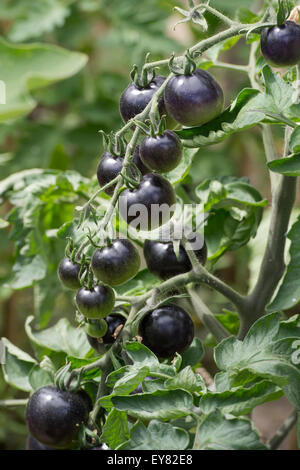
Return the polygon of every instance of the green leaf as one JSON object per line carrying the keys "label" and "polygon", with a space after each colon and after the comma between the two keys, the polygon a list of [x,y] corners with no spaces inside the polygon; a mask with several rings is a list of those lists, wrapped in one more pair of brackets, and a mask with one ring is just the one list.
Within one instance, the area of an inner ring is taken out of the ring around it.
{"label": "green leaf", "polygon": [[285,275],[278,291],[273,301],[268,305],[267,310],[271,312],[288,309],[293,307],[299,303],[300,299],[300,281],[299,283],[300,275],[300,216],[292,227],[287,236],[291,241],[290,250],[290,260]]}
{"label": "green leaf", "polygon": [[45,277],[47,270],[47,266],[46,262],[41,255],[34,255],[36,256],[25,257],[19,256],[16,261],[13,267],[12,272],[12,276],[5,286],[13,288],[17,290],[26,288],[32,286],[36,282],[41,280]]}
{"label": "green leaf", "polygon": [[237,335],[240,327],[240,322],[239,315],[235,312],[230,312],[229,310],[223,309],[224,313],[222,314],[215,314],[215,316],[222,325],[233,335]]}
{"label": "green leaf", "polygon": [[289,6],[289,2],[286,0],[278,0],[278,6],[277,19],[277,23],[278,25],[282,25],[288,17],[290,12]]}
{"label": "green leaf", "polygon": [[173,170],[165,175],[165,177],[169,180],[172,185],[176,184],[183,180],[187,175],[189,172],[193,159],[197,152],[197,150],[191,149],[184,147],[183,152],[183,156],[178,166]]}
{"label": "green leaf", "polygon": [[231,386],[230,388],[248,384],[259,378],[264,378],[281,387],[289,400],[296,408],[300,408],[300,367],[292,361],[294,351],[293,346],[295,339],[291,337],[277,340],[280,324],[279,314],[275,313],[265,316],[257,321],[251,328],[243,341],[241,341],[233,337],[223,340],[215,349],[215,358],[217,366],[225,373],[219,374],[218,381],[222,380],[223,384]]}
{"label": "green leaf", "polygon": [[27,319],[25,326],[26,333],[39,357],[46,355],[51,356],[51,352],[62,352],[70,356],[74,356],[76,358],[85,358],[85,357],[91,349],[83,329],[73,327],[66,318],[63,318],[56,323],[56,325],[46,329],[38,331],[33,331],[31,325],[31,324],[35,317],[30,316]]}
{"label": "green leaf", "polygon": [[204,414],[208,414],[213,411],[220,409],[225,413],[231,414],[235,416],[238,416],[250,413],[253,408],[263,403],[278,399],[283,395],[283,392],[275,385],[267,381],[262,381],[248,388],[239,387],[234,390],[229,390],[218,393],[208,392],[202,396],[199,403],[199,407]]}
{"label": "green leaf", "polygon": [[199,365],[201,361],[204,354],[204,351],[202,343],[200,339],[196,338],[194,338],[190,346],[181,355],[182,359],[181,368],[182,369],[189,365],[194,368]]}
{"label": "green leaf", "polygon": [[[40,0],[37,2],[34,0],[23,0],[18,11],[14,16],[14,21],[8,35],[9,39],[15,42],[26,40],[40,36],[44,33],[51,32],[55,27],[62,26],[70,12],[69,8],[58,0]],[[9,16],[9,9],[6,14]]]}
{"label": "green leaf", "polygon": [[290,137],[289,143],[289,147],[292,152],[295,153],[299,153],[300,151],[300,126],[297,126],[293,131]]}
{"label": "green leaf", "polygon": [[180,389],[185,390],[191,393],[202,393],[206,388],[205,384],[202,378],[199,374],[195,374],[189,365],[182,370],[174,377],[166,380],[165,385],[167,389],[172,390]]}
{"label": "green leaf", "polygon": [[176,132],[183,142],[186,147],[195,147],[197,148],[218,143],[224,140],[230,135],[236,132],[245,130],[256,125],[264,119],[263,113],[249,112],[250,109],[254,109],[261,108],[265,102],[265,97],[255,89],[247,88],[240,92],[235,101],[219,116],[217,118],[202,126],[189,129],[184,129]]}
{"label": "green leaf", "polygon": [[148,348],[144,345],[136,341],[137,342],[130,342],[126,344],[126,350],[129,357],[134,363],[138,363],[139,366],[146,366],[150,368],[153,366],[155,367],[159,365],[159,362],[155,354]]}
{"label": "green leaf", "polygon": [[[67,356],[63,363],[67,362],[71,364],[71,366],[70,370],[81,368],[81,367],[89,365],[94,362],[95,362],[96,358],[94,357],[89,358],[85,359],[81,359],[71,356]],[[82,382],[89,381],[101,375],[101,369],[99,368],[95,368],[84,372],[82,376]]]}
{"label": "green leaf", "polygon": [[274,106],[269,111],[279,112],[279,114],[286,110],[295,103],[295,88],[291,84],[284,81],[281,77],[279,73],[275,73],[269,66],[265,66],[262,71],[266,87],[267,96],[273,99]]}
{"label": "green leaf", "polygon": [[120,295],[132,296],[133,295],[140,295],[152,289],[156,285],[160,283],[159,279],[157,277],[150,273],[148,269],[144,269],[138,273],[135,278],[122,285],[115,288],[116,292]]}
{"label": "green leaf", "polygon": [[5,381],[9,384],[18,389],[28,392],[32,390],[32,388],[29,379],[29,373],[36,363],[35,359],[15,346],[6,338],[2,338],[1,340],[5,348],[5,362],[2,366],[3,373]]}
{"label": "green leaf", "polygon": [[13,45],[0,38],[0,50],[2,70],[1,77],[6,86],[6,104],[1,105],[0,114],[0,122],[2,122],[28,114],[34,108],[36,104],[30,93],[30,92],[60,80],[65,79],[75,74],[84,67],[87,61],[86,55],[75,52],[71,52],[59,47],[53,45],[37,44]]}
{"label": "green leaf", "polygon": [[222,415],[220,411],[216,411],[204,417],[197,430],[195,439],[194,448],[196,450],[266,450],[266,446],[260,441],[257,431],[252,426],[251,422],[247,419],[239,418],[227,419]]}
{"label": "green leaf", "polygon": [[[135,390],[140,383],[144,380],[147,375],[149,375],[149,367],[140,367],[128,366],[113,372],[108,376],[107,381],[107,386],[113,386],[113,393],[116,395],[126,395]],[[126,372],[118,379],[120,373],[122,369]]]}
{"label": "green leaf", "polygon": [[286,176],[293,176],[295,177],[300,176],[300,153],[296,153],[284,158],[274,160],[268,163],[268,166],[271,171],[282,174]]}
{"label": "green leaf", "polygon": [[275,338],[275,340],[277,340],[287,338],[300,338],[300,316],[298,315],[294,315],[287,320],[280,323],[280,326],[277,334]]}
{"label": "green leaf", "polygon": [[242,7],[238,9],[237,14],[237,18],[240,22],[244,24],[248,24],[255,23],[259,21],[260,17],[247,8],[243,7]]}
{"label": "green leaf", "polygon": [[217,61],[218,58],[221,53],[229,50],[233,47],[234,47],[241,37],[239,36],[235,36],[237,37],[230,38],[220,42],[206,51],[206,56],[213,62]]}
{"label": "green leaf", "polygon": [[142,422],[138,421],[130,430],[130,440],[118,447],[118,450],[182,450],[186,449],[189,443],[189,436],[186,430],[175,427],[168,423],[163,423],[152,419],[147,428]]}
{"label": "green leaf", "polygon": [[196,193],[203,207],[203,211],[211,211],[206,223],[204,231],[206,243],[208,248],[208,257],[211,259],[216,259],[222,255],[226,250],[236,250],[248,242],[250,238],[255,236],[262,217],[262,208],[267,205],[267,200],[263,199],[257,190],[243,180],[225,177],[218,180],[206,180],[196,188]]}
{"label": "green leaf", "polygon": [[131,416],[148,421],[154,419],[165,421],[187,415],[193,410],[193,401],[192,397],[188,392],[181,390],[172,390],[166,391],[160,390],[155,392],[128,396],[112,396],[111,399],[113,406],[122,411],[126,411]]}
{"label": "green leaf", "polygon": [[29,382],[33,391],[37,390],[42,387],[49,385],[53,385],[54,383],[53,377],[45,370],[40,367],[39,365],[35,365],[30,371],[29,376]]}
{"label": "green leaf", "polygon": [[282,124],[287,119],[292,119],[299,120],[300,110],[300,106],[296,102],[296,96],[295,89],[292,84],[284,81],[278,73],[274,73],[268,65],[265,65],[262,71],[266,89],[265,93],[252,89],[247,88],[241,91],[234,102],[217,118],[202,126],[176,131],[186,147],[200,147],[218,143],[224,140],[231,134],[245,130],[262,122],[269,122]]}
{"label": "green leaf", "polygon": [[119,411],[113,408],[110,412],[103,427],[102,432],[101,438],[102,442],[106,443],[110,449],[114,450],[121,444],[129,439],[129,434],[127,417],[125,412]]}

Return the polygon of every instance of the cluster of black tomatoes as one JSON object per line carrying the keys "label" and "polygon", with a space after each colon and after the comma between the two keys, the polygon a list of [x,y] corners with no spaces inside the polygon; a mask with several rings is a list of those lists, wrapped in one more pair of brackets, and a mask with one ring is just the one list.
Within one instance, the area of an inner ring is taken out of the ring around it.
{"label": "cluster of black tomatoes", "polygon": [[[118,286],[133,278],[138,273],[140,266],[140,256],[134,244],[127,239],[117,238],[94,252],[90,265],[98,283],[86,287],[81,285],[80,276],[81,266],[74,259],[65,258],[61,261],[58,271],[60,279],[65,286],[76,291],[76,302],[78,309],[85,318],[85,330],[92,347],[102,354],[102,346],[113,342],[127,319],[114,311],[115,299],[114,286]],[[90,398],[84,391],[73,393],[51,386],[39,388],[31,397],[26,408],[26,420],[30,435],[27,448],[35,450],[78,448],[78,432],[81,424],[87,424],[92,405]],[[127,209],[120,214],[127,222],[131,220],[127,212],[131,205],[141,203],[150,210],[152,204],[175,204],[175,194],[173,186],[160,174],[170,172],[180,163],[182,156],[182,145],[176,134],[170,129],[145,137],[135,151],[132,161],[143,176],[139,184],[135,189],[127,189],[121,194],[126,197]],[[209,73],[198,68],[185,74],[177,74],[168,81],[164,94],[159,103],[160,114],[166,114],[168,123],[175,122],[188,127],[199,126],[211,120],[221,113],[224,99],[222,89]],[[167,304],[154,309],[143,318],[139,326],[139,333],[143,343],[161,358],[169,358],[184,351],[191,343],[194,335],[193,323],[189,315],[176,304]],[[300,27],[292,21],[286,21],[283,25],[264,29],[261,38],[261,50],[266,60],[273,66],[296,65],[300,60]],[[189,271],[192,266],[184,247],[180,245],[179,256],[175,254],[172,242],[146,240],[144,244],[144,257],[149,271],[163,280]],[[156,76],[144,87],[132,82],[121,96],[120,111],[125,123],[142,112],[165,80],[163,76]],[[123,166],[124,156],[105,152],[98,167],[97,175],[100,186],[105,186],[119,175]],[[205,265],[207,254],[206,246],[204,242],[202,248],[194,251],[198,260]],[[105,445],[94,446],[93,450],[105,450]],[[112,185],[105,192],[111,196],[114,189]],[[166,221],[160,219],[159,226]]]}

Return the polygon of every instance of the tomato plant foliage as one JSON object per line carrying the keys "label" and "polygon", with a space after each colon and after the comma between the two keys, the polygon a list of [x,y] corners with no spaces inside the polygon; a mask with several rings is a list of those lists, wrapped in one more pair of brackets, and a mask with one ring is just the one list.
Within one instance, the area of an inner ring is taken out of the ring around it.
{"label": "tomato plant foliage", "polygon": [[[218,10],[218,2],[205,3],[186,10],[176,8],[186,21],[191,21],[202,30],[199,40],[180,56],[178,44],[167,38],[159,45],[157,27],[168,14],[153,0],[153,23],[151,29],[142,31],[144,6],[119,5],[113,18],[120,25],[115,40],[130,49],[130,42],[123,28],[128,23],[141,37],[141,52],[151,44],[151,50],[160,59],[150,62],[149,56],[133,68],[130,83],[121,99],[122,128],[114,132],[103,124],[103,160],[93,168],[94,177],[83,176],[81,168],[69,169],[65,145],[57,145],[57,134],[68,143],[75,137],[67,131],[73,116],[59,130],[35,123],[28,124],[28,132],[40,132],[40,148],[49,158],[49,165],[35,164],[19,168],[0,182],[0,195],[4,210],[0,228],[6,231],[14,247],[13,267],[4,287],[14,291],[33,288],[33,314],[27,318],[24,329],[31,346],[31,353],[25,352],[7,338],[2,339],[6,354],[2,366],[4,381],[31,397],[52,393],[79,404],[81,416],[72,415],[70,436],[53,436],[53,446],[81,449],[104,444],[114,450],[266,450],[278,446],[296,420],[300,410],[300,320],[299,315],[290,316],[288,310],[300,302],[299,241],[300,219],[291,226],[290,219],[294,206],[297,178],[300,174],[300,64],[284,45],[284,61],[266,46],[266,36],[291,24],[289,41],[299,41],[300,27],[297,23],[297,7],[289,2],[267,2],[259,14],[242,7],[234,21]],[[35,2],[27,0],[25,6],[13,11],[8,2],[3,2],[0,12],[6,19],[14,18],[6,40],[0,40],[0,56],[4,60],[0,79],[8,83],[6,102],[0,109],[0,122],[12,127],[15,119],[33,112],[39,100],[39,90],[76,74],[87,65],[88,56],[50,44],[15,44],[53,31],[65,22],[73,9],[59,0]],[[264,145],[272,196],[271,218],[265,251],[261,258],[253,290],[242,294],[216,276],[216,266],[226,258],[226,253],[240,250],[256,237],[269,200],[252,185],[248,176],[204,175],[193,185],[193,167],[208,147],[235,138],[242,132],[246,139],[250,128],[255,128]],[[249,416],[256,406],[282,398],[286,397],[294,409],[292,416],[270,442],[265,442]],[[223,90],[213,77],[215,67],[224,67],[234,74],[238,69],[250,81],[223,111]],[[250,58],[247,66],[220,62],[220,55],[233,47],[245,35]],[[150,248],[167,246],[172,260],[171,270],[152,259]],[[74,319],[54,316],[61,293],[74,311]],[[227,300],[222,313],[214,303],[206,305],[207,285]],[[285,127],[284,148],[280,159],[271,134],[275,128]],[[38,426],[30,417],[30,429],[46,429],[52,403],[44,414],[41,410]],[[215,375],[211,377],[204,368],[206,353],[211,347],[213,351]],[[130,227],[137,215],[134,210],[135,205],[144,206],[147,214],[138,227]],[[161,214],[153,223],[151,209],[157,203],[166,205],[169,212]],[[76,7],[82,12],[98,10],[93,1],[81,0]],[[226,28],[214,33],[207,13],[222,21]],[[193,249],[190,232],[200,234],[206,245]],[[118,111],[118,104],[104,88],[102,100]],[[32,147],[31,137],[27,136],[16,155]],[[95,123],[106,121],[90,108],[86,114],[97,116]],[[116,4],[105,1],[108,18]],[[187,225],[190,231],[176,236],[176,230]],[[277,65],[293,65],[282,73],[275,69]],[[290,240],[289,261],[286,263],[286,239]],[[158,79],[154,73],[158,66],[164,75]],[[188,205],[187,220],[179,219]],[[179,55],[165,58],[172,48]],[[147,255],[143,257],[143,245],[148,246]]]}

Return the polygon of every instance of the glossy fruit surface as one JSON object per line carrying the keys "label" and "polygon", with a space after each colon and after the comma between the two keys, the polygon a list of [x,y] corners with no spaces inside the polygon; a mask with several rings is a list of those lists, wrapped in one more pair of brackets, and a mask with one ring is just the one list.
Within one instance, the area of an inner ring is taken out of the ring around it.
{"label": "glossy fruit surface", "polygon": [[276,67],[283,67],[295,65],[300,61],[300,26],[293,21],[286,21],[284,24],[264,29],[261,35],[261,51],[264,57],[269,64]]}
{"label": "glossy fruit surface", "polygon": [[77,444],[79,426],[83,423],[87,423],[89,411],[86,404],[85,400],[78,394],[60,390],[56,387],[52,386],[47,386],[39,389],[30,397],[26,409],[26,423],[31,435],[41,443],[54,448],[68,448],[73,447]]}
{"label": "glossy fruit surface", "polygon": [[79,288],[80,286],[79,276],[80,270],[80,265],[71,261],[70,259],[66,257],[60,263],[58,269],[58,275],[60,279],[64,286],[70,289],[74,290]]}
{"label": "glossy fruit surface", "polygon": [[[151,273],[164,280],[168,279],[177,275],[182,274],[191,270],[192,266],[185,249],[181,244],[179,248],[179,258],[177,259],[172,242],[166,242],[147,240],[144,243],[144,255],[148,269]],[[203,243],[202,248],[195,250],[196,255],[201,264],[205,264],[207,257],[207,248],[204,241],[199,244]]]}
{"label": "glossy fruit surface", "polygon": [[109,285],[114,286],[120,285],[128,281],[136,275],[140,266],[140,257],[138,251],[131,241],[127,239],[115,239],[110,246],[95,250],[91,263],[92,269],[97,279]]}
{"label": "glossy fruit surface", "polygon": [[30,435],[29,435],[27,439],[26,448],[28,450],[55,450],[54,448],[47,446],[43,444],[35,439]]}
{"label": "glossy fruit surface", "polygon": [[174,356],[176,352],[180,353],[187,349],[194,337],[194,325],[189,315],[181,308],[173,304],[169,304],[157,308],[143,318],[139,326],[139,334],[142,338],[142,343],[146,346],[159,357],[164,358],[169,358]]}
{"label": "glossy fruit surface", "polygon": [[[120,101],[120,112],[123,119],[126,122],[135,116],[143,111],[152,98],[154,93],[158,90],[165,80],[165,77],[158,75],[153,79],[147,87],[143,88],[137,86],[134,82],[130,83],[128,87],[124,91],[121,96]],[[164,108],[164,103],[162,97],[159,102],[159,110],[162,115]]]}
{"label": "glossy fruit surface", "polygon": [[173,216],[175,208],[176,198],[175,192],[170,182],[165,179],[161,175],[149,173],[143,177],[138,187],[132,190],[128,189],[123,191],[119,199],[119,211],[123,219],[128,223],[135,222],[131,225],[136,229],[145,230],[152,230],[164,224]]}
{"label": "glossy fruit surface", "polygon": [[124,325],[124,324],[126,320],[122,315],[115,314],[111,314],[113,315],[109,315],[105,318],[106,324],[107,322],[108,328],[106,334],[101,338],[102,342],[100,343],[98,342],[96,338],[91,337],[87,334],[87,338],[90,344],[95,350],[101,354],[102,354],[104,350],[103,347],[104,344],[110,344],[114,343],[115,339],[113,335],[115,331],[120,325]]}
{"label": "glossy fruit surface", "polygon": [[184,126],[191,127],[199,126],[212,120],[222,112],[224,103],[224,97],[223,92],[220,86],[212,76],[207,72],[197,68],[196,71],[187,75],[176,75],[170,79],[165,89],[164,98],[166,108],[171,117]]}
{"label": "glossy fruit surface", "polygon": [[87,335],[93,338],[101,338],[106,334],[108,327],[108,326],[105,320],[101,319],[96,319],[98,320],[90,320],[85,326],[85,331]]}
{"label": "glossy fruit surface", "polygon": [[[97,169],[97,177],[100,187],[103,187],[118,176],[121,172],[124,160],[121,156],[117,157],[108,152],[104,152]],[[145,174],[150,171],[144,165],[140,158],[139,146],[137,146],[134,153],[132,160],[134,164],[138,167],[142,174]],[[104,191],[107,195],[111,196],[114,191],[115,185],[113,185]],[[135,173],[132,171],[133,175]]]}
{"label": "glossy fruit surface", "polygon": [[163,134],[155,136],[147,136],[142,142],[140,148],[140,157],[142,161],[149,169],[158,173],[166,173],[177,167],[181,160],[183,153],[183,149],[182,144],[178,136],[173,131],[166,130]]}
{"label": "glossy fruit surface", "polygon": [[76,295],[76,303],[79,310],[84,316],[91,319],[98,318],[103,318],[107,316],[112,310],[114,306],[115,300],[115,295],[113,290],[111,287],[103,285],[97,285],[91,291],[87,288],[83,287],[79,289]]}

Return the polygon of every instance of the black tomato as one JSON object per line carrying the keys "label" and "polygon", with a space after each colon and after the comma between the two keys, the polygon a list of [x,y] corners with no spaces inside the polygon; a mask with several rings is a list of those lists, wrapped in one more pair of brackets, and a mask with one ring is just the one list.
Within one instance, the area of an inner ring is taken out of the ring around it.
{"label": "black tomato", "polygon": [[106,334],[108,327],[108,326],[105,320],[101,319],[96,319],[98,320],[89,320],[89,322],[85,324],[85,331],[87,335],[93,338],[101,338]]}
{"label": "black tomato", "polygon": [[27,450],[56,450],[41,443],[34,438],[30,435],[29,435],[27,439],[27,441],[26,446]]}
{"label": "black tomato", "polygon": [[268,28],[263,29],[261,36],[261,51],[264,57],[269,64],[276,67],[282,67],[296,65],[300,60],[300,26],[293,21],[286,21],[284,24]]}
{"label": "black tomato", "polygon": [[101,339],[101,343],[97,341],[97,339],[89,336],[87,334],[87,338],[90,344],[95,350],[101,354],[103,354],[104,350],[103,348],[103,344],[110,344],[114,343],[115,339],[113,335],[115,331],[120,325],[124,325],[124,324],[126,320],[122,315],[116,314],[111,314],[106,317],[105,320],[108,326],[107,332],[106,333]]}
{"label": "black tomato", "polygon": [[123,219],[128,223],[134,222],[133,227],[142,230],[152,230],[166,223],[173,215],[175,210],[176,198],[175,192],[170,182],[163,178],[161,175],[149,173],[143,177],[138,187],[132,190],[128,189],[123,191],[119,199],[119,211]]}
{"label": "black tomato", "polygon": [[87,423],[89,411],[86,402],[81,395],[61,390],[53,386],[45,386],[33,393],[28,402],[26,409],[26,423],[30,433],[36,440],[48,446],[56,448],[70,448],[77,445],[79,426],[83,423]]}
{"label": "black tomato", "polygon": [[74,290],[79,288],[80,286],[79,276],[80,270],[80,265],[71,261],[69,258],[64,258],[60,263],[58,269],[58,275],[60,279],[64,286],[70,289]]}
{"label": "black tomato", "polygon": [[[166,280],[177,275],[182,274],[191,270],[192,266],[185,249],[181,244],[179,248],[179,258],[177,259],[172,242],[167,242],[146,240],[144,244],[144,255],[148,269],[151,273],[163,280]],[[207,257],[207,247],[203,239],[200,244],[201,248],[194,251],[201,264],[205,264]]]}
{"label": "black tomato", "polygon": [[121,285],[135,276],[139,270],[140,264],[140,257],[135,245],[127,239],[122,239],[118,238],[113,241],[111,245],[96,250],[93,255],[91,263],[92,269],[97,279],[109,285],[114,286]]}
{"label": "black tomato", "polygon": [[140,148],[140,157],[142,161],[149,169],[158,173],[166,173],[177,167],[181,160],[183,153],[183,146],[178,136],[173,132],[167,129],[163,134],[155,136],[147,136],[142,142]]}
{"label": "black tomato", "polygon": [[164,94],[164,98],[165,104],[168,114],[181,124],[188,127],[193,127],[202,125],[212,120],[222,112],[224,101],[224,97],[222,89],[215,79],[207,72],[197,68],[196,71],[187,75],[177,75],[170,79],[166,87]]}
{"label": "black tomato", "polygon": [[[134,82],[130,83],[128,87],[124,91],[121,96],[120,101],[120,112],[123,119],[126,122],[135,116],[143,111],[152,98],[154,94],[161,86],[165,80],[165,77],[158,75],[153,79],[147,87],[138,87]],[[159,102],[159,108],[160,114],[164,114],[164,102],[162,97]]]}
{"label": "black tomato", "polygon": [[[108,152],[104,152],[97,169],[97,177],[100,187],[103,187],[118,176],[122,169],[124,158],[120,156],[117,157]],[[138,168],[143,175],[149,172],[148,168],[146,168],[140,158],[140,151],[139,146],[137,146],[134,153],[132,160],[133,162]],[[115,188],[115,185],[112,185],[104,191],[107,195],[111,196]],[[133,175],[135,170],[132,170]]]}
{"label": "black tomato", "polygon": [[115,295],[113,290],[111,287],[103,285],[97,285],[91,290],[87,288],[83,287],[77,291],[76,298],[76,303],[79,310],[85,317],[92,319],[99,318],[103,318],[107,316],[112,310],[114,306],[115,300]]}
{"label": "black tomato", "polygon": [[139,334],[142,338],[142,343],[146,346],[159,357],[164,358],[169,358],[174,356],[176,352],[181,353],[186,350],[193,340],[194,334],[194,325],[189,315],[181,308],[173,304],[169,304],[157,308],[145,316],[142,320],[139,326]]}

